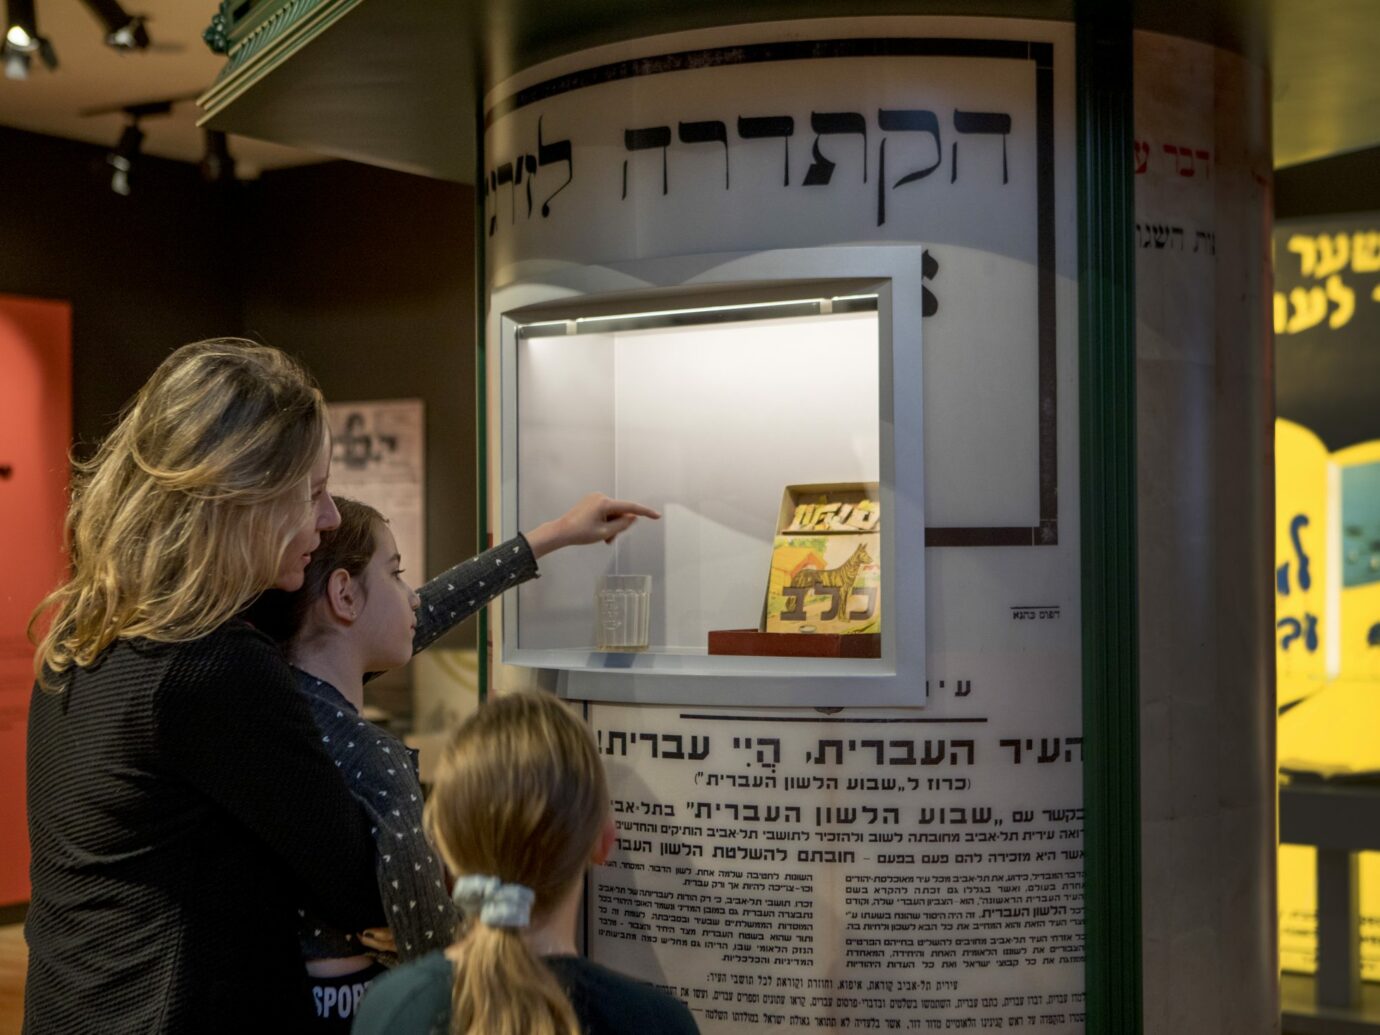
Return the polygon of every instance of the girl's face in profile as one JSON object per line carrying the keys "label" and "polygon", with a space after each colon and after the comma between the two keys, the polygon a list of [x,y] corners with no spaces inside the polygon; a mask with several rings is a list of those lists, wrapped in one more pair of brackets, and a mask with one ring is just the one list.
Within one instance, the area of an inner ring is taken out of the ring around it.
{"label": "girl's face in profile", "polygon": [[367,671],[386,671],[407,663],[412,656],[417,609],[421,600],[404,579],[400,555],[393,535],[386,525],[376,527],[376,549],[361,579],[365,593],[364,603],[350,633],[364,657]]}

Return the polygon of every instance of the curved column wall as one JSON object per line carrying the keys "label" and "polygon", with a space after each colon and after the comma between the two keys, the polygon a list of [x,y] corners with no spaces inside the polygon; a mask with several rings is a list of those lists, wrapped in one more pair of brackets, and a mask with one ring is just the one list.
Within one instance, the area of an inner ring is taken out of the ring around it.
{"label": "curved column wall", "polygon": [[1249,1035],[1279,1030],[1275,863],[1274,653],[1272,629],[1273,400],[1270,272],[1271,178],[1268,84],[1264,73],[1237,56],[1202,44],[1140,31],[1135,36],[1136,265],[1142,819],[1145,1031],[1152,1033],[1195,1031]]}
{"label": "curved column wall", "polygon": [[[548,62],[494,88],[484,102],[483,174],[490,528],[503,527],[504,393],[496,362],[505,310],[564,297],[725,283],[777,255],[867,254],[878,248],[925,254],[922,276],[891,288],[924,310],[921,339],[892,345],[923,351],[923,392],[926,665],[911,708],[829,710],[592,703],[589,708],[629,835],[590,883],[589,954],[680,994],[708,1034],[816,1027],[1083,1029],[1077,242],[1073,26],[994,19],[886,18],[758,24],[622,43]],[[1268,102],[1262,77],[1234,56],[1202,45],[1138,33],[1136,44],[1137,352],[1145,1026],[1149,1032],[1277,1030],[1273,868],[1273,731],[1269,577]],[[701,922],[719,909],[756,910],[793,959]],[[493,686],[560,685],[559,675],[504,664],[496,649]],[[896,829],[866,829],[863,810],[895,803]],[[672,737],[689,755],[656,753]]]}

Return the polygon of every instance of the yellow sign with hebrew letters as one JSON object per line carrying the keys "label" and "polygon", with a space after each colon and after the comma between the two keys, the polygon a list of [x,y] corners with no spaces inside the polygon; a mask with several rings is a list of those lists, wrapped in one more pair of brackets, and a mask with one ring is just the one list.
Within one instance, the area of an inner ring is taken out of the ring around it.
{"label": "yellow sign with hebrew letters", "polygon": [[[1276,526],[1275,613],[1278,717],[1277,742],[1279,765],[1285,779],[1313,779],[1380,771],[1380,625],[1380,442],[1367,442],[1329,454],[1320,438],[1297,423],[1276,421]],[[1285,971],[1311,973],[1316,970],[1316,852],[1310,846],[1283,844],[1278,857],[1281,965]],[[1362,931],[1380,924],[1380,857],[1366,852],[1360,857]],[[1365,980],[1380,980],[1380,941],[1363,937],[1361,947],[1362,971]]]}
{"label": "yellow sign with hebrew letters", "polygon": [[1321,438],[1300,425],[1282,419],[1276,422],[1275,580],[1277,697],[1281,707],[1305,698],[1320,688],[1326,679],[1326,593],[1329,565],[1327,523],[1329,516],[1329,454]]}

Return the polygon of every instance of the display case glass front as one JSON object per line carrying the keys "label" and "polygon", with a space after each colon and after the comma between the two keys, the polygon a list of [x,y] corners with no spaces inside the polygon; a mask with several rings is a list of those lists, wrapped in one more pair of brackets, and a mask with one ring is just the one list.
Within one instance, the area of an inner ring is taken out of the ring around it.
{"label": "display case glass front", "polygon": [[723,700],[763,680],[845,680],[896,675],[889,603],[897,570],[889,553],[894,485],[890,290],[876,281],[803,282],[578,297],[527,306],[503,313],[500,415],[503,534],[537,526],[592,489],[657,508],[660,521],[643,520],[609,546],[563,551],[542,562],[542,576],[505,597],[502,616],[502,662],[560,672],[560,688],[573,696],[595,699]]}

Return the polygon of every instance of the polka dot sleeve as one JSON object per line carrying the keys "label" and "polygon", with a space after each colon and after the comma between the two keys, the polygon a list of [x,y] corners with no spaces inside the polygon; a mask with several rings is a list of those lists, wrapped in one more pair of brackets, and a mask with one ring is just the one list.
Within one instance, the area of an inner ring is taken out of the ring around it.
{"label": "polka dot sleeve", "polygon": [[452,568],[431,580],[418,590],[421,601],[413,648],[418,653],[458,623],[474,614],[505,590],[539,576],[536,560],[525,538],[520,535]]}

